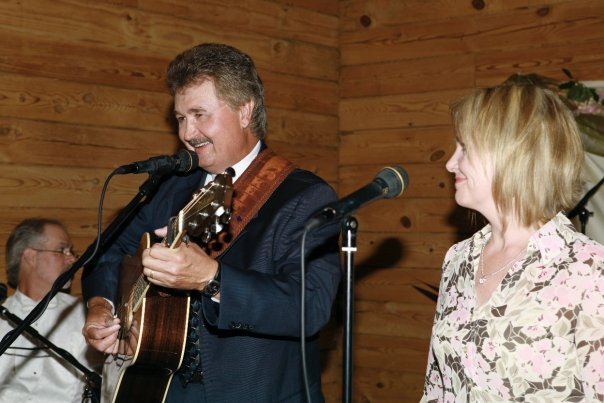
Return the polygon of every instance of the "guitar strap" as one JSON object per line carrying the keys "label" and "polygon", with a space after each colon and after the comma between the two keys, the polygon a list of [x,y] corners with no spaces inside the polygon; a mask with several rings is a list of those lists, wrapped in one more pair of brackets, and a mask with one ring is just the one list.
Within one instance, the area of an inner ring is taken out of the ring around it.
{"label": "guitar strap", "polygon": [[295,165],[286,159],[275,154],[272,150],[265,147],[233,185],[233,197],[231,219],[227,231],[220,234],[214,241],[210,241],[208,245],[209,253],[214,258],[226,252],[231,244],[279,186],[294,169]]}
{"label": "guitar strap", "polygon": [[[291,162],[277,155],[265,147],[233,185],[233,198],[231,212],[231,218],[227,230],[223,231],[206,245],[206,250],[209,255],[214,258],[226,252],[232,243],[278,187],[295,168]],[[200,322],[198,313],[201,308],[201,298],[192,296],[190,301],[191,305],[185,357],[180,372],[179,377],[184,387],[190,382],[199,382],[203,377],[199,350],[200,340],[197,336],[197,328]]]}

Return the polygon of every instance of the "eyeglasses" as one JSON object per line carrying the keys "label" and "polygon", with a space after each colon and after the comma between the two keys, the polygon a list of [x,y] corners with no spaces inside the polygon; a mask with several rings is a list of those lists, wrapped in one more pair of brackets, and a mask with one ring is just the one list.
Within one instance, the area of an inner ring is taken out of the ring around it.
{"label": "eyeglasses", "polygon": [[74,257],[76,260],[79,256],[73,249],[73,247],[64,247],[64,248],[57,250],[42,249],[32,248],[30,249],[40,252],[48,252],[62,254],[66,257]]}

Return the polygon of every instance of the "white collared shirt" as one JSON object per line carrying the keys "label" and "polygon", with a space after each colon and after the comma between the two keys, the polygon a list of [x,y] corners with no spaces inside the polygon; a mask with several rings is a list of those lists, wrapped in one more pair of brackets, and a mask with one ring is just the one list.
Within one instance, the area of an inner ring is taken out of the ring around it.
{"label": "white collared shirt", "polygon": [[[0,402],[14,402],[77,403],[81,402],[85,384],[83,374],[67,361],[54,354],[47,348],[39,348],[40,344],[34,344],[25,334],[21,334],[0,358]],[[56,345],[72,354],[82,365],[92,370],[94,366],[100,366],[102,357],[99,353],[91,352],[81,332],[85,318],[84,305],[80,298],[59,292],[51,301],[41,317],[31,325],[36,331]],[[38,303],[17,290],[14,295],[8,298],[3,305],[12,313],[21,318],[25,318]],[[0,321],[0,335],[3,335],[14,328],[3,317]]]}
{"label": "white collared shirt", "polygon": [[[233,178],[233,184],[241,175],[249,166],[259,153],[261,148],[261,143],[262,142],[258,141],[252,150],[241,160],[232,166],[235,172],[235,176]],[[208,182],[213,181],[216,175],[208,174],[205,180],[205,184],[210,183]]]}

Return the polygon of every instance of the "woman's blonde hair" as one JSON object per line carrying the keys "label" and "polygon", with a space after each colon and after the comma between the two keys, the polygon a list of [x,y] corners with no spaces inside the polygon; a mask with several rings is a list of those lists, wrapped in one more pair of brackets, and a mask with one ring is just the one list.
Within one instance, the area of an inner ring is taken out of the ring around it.
{"label": "woman's blonde hair", "polygon": [[534,76],[513,75],[501,85],[492,88],[480,89],[463,98],[451,108],[457,140],[463,144],[469,154],[488,155],[493,172],[492,195],[506,227],[508,221],[504,218],[514,215],[521,225],[532,226],[547,222],[559,212],[572,208],[580,193],[582,184],[581,173],[584,152],[579,131],[572,113],[556,94],[535,82]]}

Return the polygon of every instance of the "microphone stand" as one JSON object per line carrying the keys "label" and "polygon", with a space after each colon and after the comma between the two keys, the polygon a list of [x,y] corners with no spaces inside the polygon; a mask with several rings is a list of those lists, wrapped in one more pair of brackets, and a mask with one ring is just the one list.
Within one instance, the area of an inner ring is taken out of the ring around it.
{"label": "microphone stand", "polygon": [[[95,240],[87,249],[77,261],[73,263],[67,271],[59,276],[51,289],[45,296],[32,310],[15,329],[6,334],[0,343],[0,357],[6,350],[26,328],[42,314],[50,301],[74,275],[83,264],[93,257],[95,250]],[[136,208],[143,198],[153,193],[159,184],[160,180],[164,173],[153,173],[149,177],[140,187],[137,194],[100,236],[100,246],[99,250],[103,249],[108,241],[120,230],[125,223],[134,213]]]}
{"label": "microphone stand", "polygon": [[591,197],[596,193],[599,188],[604,182],[604,178],[602,178],[597,184],[588,191],[572,210],[567,213],[567,218],[572,219],[578,215],[581,226],[581,233],[585,234],[586,227],[589,217],[593,215],[593,213],[587,210],[585,206]]}
{"label": "microphone stand", "polygon": [[[38,333],[35,329],[28,325],[24,325],[24,331],[38,341],[58,355],[63,358],[85,375],[86,381],[86,386],[83,395],[83,400],[90,397],[94,403],[100,402],[101,376],[97,373],[90,370],[83,365],[69,352],[55,345],[48,339]],[[9,311],[6,307],[0,305],[0,316],[4,317],[9,321],[18,326],[23,324],[23,320]]]}
{"label": "microphone stand", "polygon": [[353,216],[346,216],[342,224],[342,250],[346,258],[345,297],[344,333],[343,352],[343,395],[342,402],[347,403],[352,402],[352,334],[354,307],[354,285],[353,254],[357,251],[356,244],[356,236],[358,228],[358,221]]}

